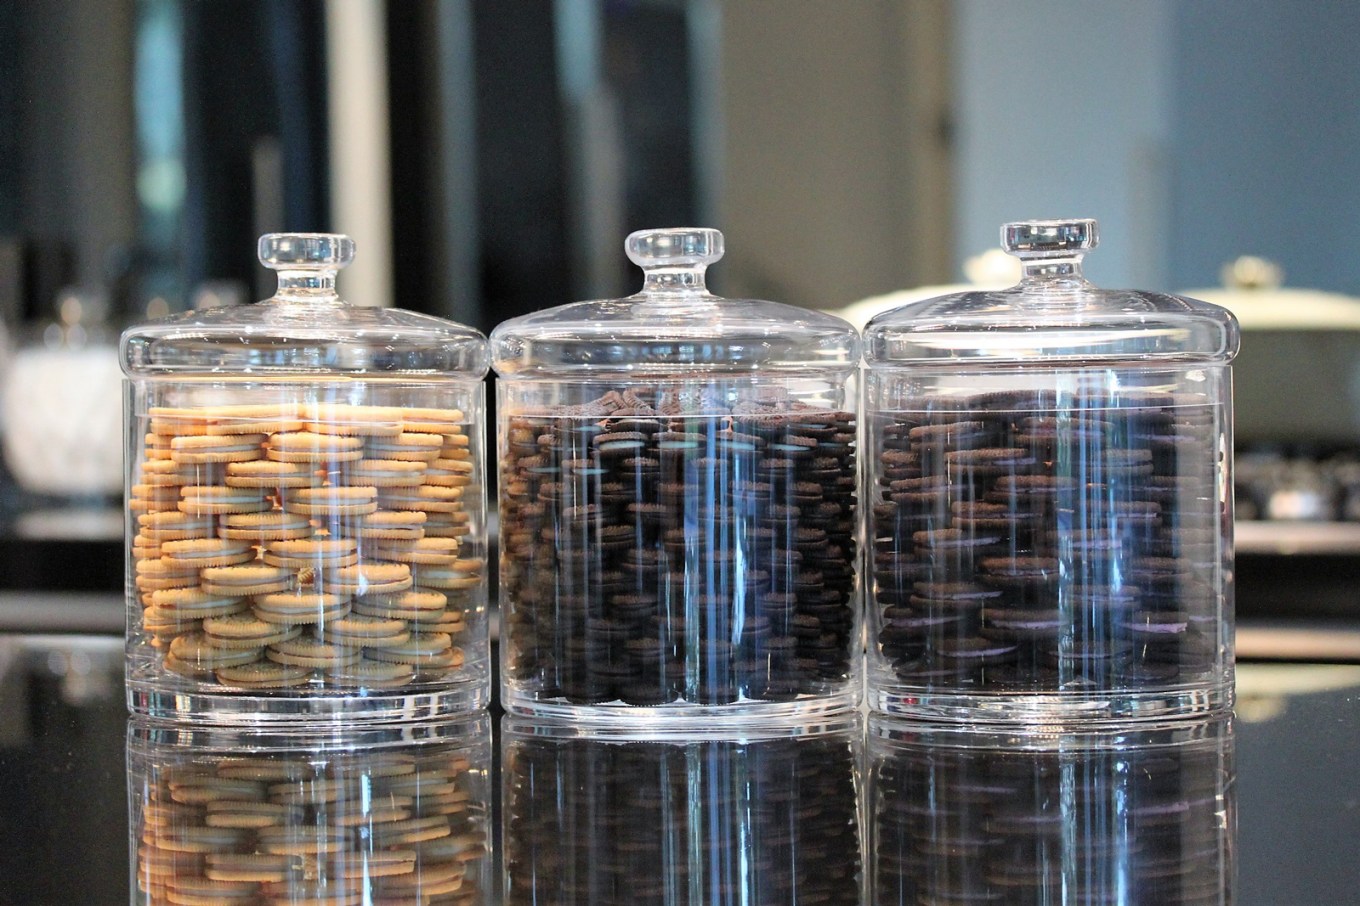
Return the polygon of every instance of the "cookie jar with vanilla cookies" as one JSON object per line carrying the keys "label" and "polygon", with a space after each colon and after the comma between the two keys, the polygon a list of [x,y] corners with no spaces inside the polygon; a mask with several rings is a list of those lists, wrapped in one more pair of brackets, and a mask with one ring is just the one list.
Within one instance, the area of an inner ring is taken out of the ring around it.
{"label": "cookie jar with vanilla cookies", "polygon": [[729,717],[782,719],[845,710],[859,701],[860,645],[857,593],[856,379],[860,350],[856,329],[833,315],[776,303],[722,298],[707,291],[704,272],[723,254],[723,234],[713,229],[657,229],[628,235],[625,252],[644,272],[644,286],[631,297],[566,304],[505,322],[490,334],[497,388],[502,693],[505,708],[520,714],[673,726],[702,725]]}
{"label": "cookie jar with vanilla cookies", "polygon": [[1012,222],[1002,229],[1003,247],[1022,261],[1022,282],[1007,290],[966,292],[908,304],[874,318],[865,329],[866,521],[869,704],[876,710],[915,717],[1011,723],[1117,720],[1217,712],[1231,707],[1233,690],[1232,429],[1230,362],[1238,350],[1238,327],[1230,312],[1207,303],[1153,292],[1099,290],[1082,276],[1082,257],[1097,244],[1094,220]]}
{"label": "cookie jar with vanilla cookies", "polygon": [[349,305],[336,294],[336,275],[355,255],[352,239],[334,234],[269,234],[259,239],[259,260],[279,276],[276,296],[255,305],[188,312],[129,328],[121,341],[126,390],[128,704],[133,711],[158,717],[231,722],[287,721],[326,718],[412,719],[481,708],[490,697],[482,427],[487,353],[485,337],[471,328],[420,313]]}

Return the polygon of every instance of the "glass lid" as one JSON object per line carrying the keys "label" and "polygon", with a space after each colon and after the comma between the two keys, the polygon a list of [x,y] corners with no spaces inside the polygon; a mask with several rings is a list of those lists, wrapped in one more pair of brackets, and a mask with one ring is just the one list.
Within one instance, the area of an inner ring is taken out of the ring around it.
{"label": "glass lid", "polygon": [[716,229],[680,228],[634,232],[625,241],[626,255],[645,272],[641,291],[621,299],[585,301],[548,309],[501,323],[491,334],[492,363],[498,374],[520,378],[582,377],[597,373],[746,372],[750,371],[851,372],[858,362],[860,347],[857,331],[845,320],[817,311],[769,301],[727,299],[710,293],[705,284],[705,269],[724,255],[723,234]]}
{"label": "glass lid", "polygon": [[129,376],[245,373],[262,376],[346,374],[384,376],[484,376],[488,367],[485,337],[476,330],[445,319],[401,310],[350,305],[336,294],[336,274],[354,258],[355,244],[348,236],[334,234],[282,233],[261,236],[258,248],[260,261],[279,275],[276,295],[255,305],[189,311],[127,329],[121,343],[122,367]]}
{"label": "glass lid", "polygon": [[949,363],[1006,364],[1106,362],[1110,360],[1228,362],[1239,350],[1238,322],[1227,309],[1194,299],[1152,292],[1099,289],[1082,276],[1082,259],[1098,242],[1097,222],[1091,219],[1013,222],[1001,228],[1002,248],[1022,261],[1021,283],[1004,290],[959,292],[905,305],[874,317],[865,328],[866,360],[871,364]]}

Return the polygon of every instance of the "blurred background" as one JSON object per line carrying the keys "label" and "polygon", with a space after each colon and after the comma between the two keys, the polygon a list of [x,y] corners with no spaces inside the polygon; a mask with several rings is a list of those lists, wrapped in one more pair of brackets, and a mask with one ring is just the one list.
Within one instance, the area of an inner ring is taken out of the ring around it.
{"label": "blurred background", "polygon": [[641,280],[621,253],[624,234],[646,226],[709,225],[725,230],[729,253],[711,274],[716,291],[852,313],[858,321],[888,305],[969,282],[1007,284],[1011,272],[984,257],[1008,219],[1098,217],[1104,242],[1086,268],[1096,284],[1196,294],[1234,307],[1246,328],[1237,373],[1239,596],[1243,614],[1351,616],[1360,544],[1360,313],[1360,187],[1353,149],[1360,145],[1360,71],[1352,64],[1360,7],[1345,0],[1092,0],[1076,5],[1033,0],[309,0],[0,0],[0,318],[5,334],[0,427],[6,471],[0,484],[0,573],[7,588],[117,591],[122,577],[117,332],[130,322],[200,306],[243,303],[269,296],[273,278],[254,261],[255,237],[271,230],[345,231],[356,238],[360,254],[339,285],[349,301],[432,312],[488,330],[507,317],[578,299],[628,294]]}

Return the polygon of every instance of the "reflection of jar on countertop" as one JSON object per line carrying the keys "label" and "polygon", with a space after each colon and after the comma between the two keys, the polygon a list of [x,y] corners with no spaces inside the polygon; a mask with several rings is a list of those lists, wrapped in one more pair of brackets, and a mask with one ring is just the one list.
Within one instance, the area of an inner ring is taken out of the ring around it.
{"label": "reflection of jar on countertop", "polygon": [[57,320],[28,336],[10,361],[3,387],[4,450],[6,462],[21,487],[33,493],[72,498],[114,497],[122,489],[121,434],[121,379],[116,350],[103,324],[107,299],[97,287],[67,287],[57,298]]}

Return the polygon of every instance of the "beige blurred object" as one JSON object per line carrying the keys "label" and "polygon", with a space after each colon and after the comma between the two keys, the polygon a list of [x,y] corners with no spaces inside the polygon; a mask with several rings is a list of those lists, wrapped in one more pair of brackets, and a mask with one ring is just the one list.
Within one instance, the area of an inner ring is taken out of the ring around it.
{"label": "beige blurred object", "polygon": [[88,287],[68,287],[57,296],[57,318],[14,352],[2,390],[4,421],[3,448],[6,462],[22,488],[36,493],[68,497],[115,495],[122,490],[121,420],[122,416],[122,376],[115,347],[102,329],[106,300],[101,290]]}
{"label": "beige blurred object", "polygon": [[1185,290],[1185,295],[1225,307],[1233,312],[1243,330],[1360,330],[1360,299],[1338,293],[1284,286],[1285,273],[1281,266],[1267,259],[1255,256],[1241,256],[1221,268],[1222,287]]}
{"label": "beige blurred object", "polygon": [[848,321],[861,331],[874,316],[906,304],[943,295],[972,290],[999,290],[1014,286],[1020,279],[1020,261],[999,249],[992,249],[967,259],[962,267],[966,283],[918,287],[867,298],[831,312]]}

